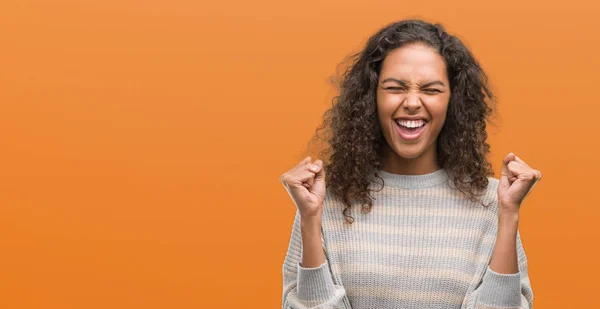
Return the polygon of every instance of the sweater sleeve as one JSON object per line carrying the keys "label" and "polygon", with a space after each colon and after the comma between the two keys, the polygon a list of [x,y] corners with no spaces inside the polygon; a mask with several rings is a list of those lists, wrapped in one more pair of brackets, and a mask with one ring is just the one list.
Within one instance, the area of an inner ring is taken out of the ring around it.
{"label": "sweater sleeve", "polygon": [[519,272],[515,274],[502,274],[495,272],[488,266],[482,280],[481,284],[475,289],[471,295],[471,300],[467,308],[470,309],[531,309],[533,305],[533,293],[528,273],[528,267],[526,254],[522,245],[519,232],[517,232],[517,250],[519,266]]}
{"label": "sweater sleeve", "polygon": [[288,248],[282,268],[283,276],[283,284],[282,309],[312,309],[331,308],[350,309],[345,306],[344,299],[346,295],[344,287],[334,283],[328,260],[319,266],[312,268],[306,268],[301,265],[302,247],[302,243],[300,227],[300,216],[298,211],[296,211],[290,240]]}

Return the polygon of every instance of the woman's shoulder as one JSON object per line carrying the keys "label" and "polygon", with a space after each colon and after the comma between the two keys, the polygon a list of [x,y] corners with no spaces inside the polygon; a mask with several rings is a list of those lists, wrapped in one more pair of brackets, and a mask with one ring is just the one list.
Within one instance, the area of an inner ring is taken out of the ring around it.
{"label": "woman's shoulder", "polygon": [[483,197],[483,202],[485,206],[494,212],[496,211],[498,202],[498,193],[499,179],[493,176],[489,176],[487,177],[488,181],[488,184],[485,193]]}
{"label": "woman's shoulder", "polygon": [[334,207],[334,208],[339,207],[343,204],[341,197],[340,197],[334,193],[331,187],[327,186],[323,203],[323,207],[331,208]]}
{"label": "woman's shoulder", "polygon": [[[492,175],[486,177],[488,182],[485,188],[477,190],[475,194],[479,197],[477,202],[474,201],[469,203],[471,205],[478,205],[482,207],[485,206],[485,208],[494,208],[493,205],[497,204],[498,197],[497,193],[499,184],[499,179]],[[464,192],[460,192],[456,185],[451,181],[446,189],[454,191],[454,196],[459,196],[463,199],[470,199]]]}
{"label": "woman's shoulder", "polygon": [[499,179],[494,176],[489,176],[487,177],[488,181],[487,191],[492,192],[496,192],[497,194],[497,191],[499,183]]}

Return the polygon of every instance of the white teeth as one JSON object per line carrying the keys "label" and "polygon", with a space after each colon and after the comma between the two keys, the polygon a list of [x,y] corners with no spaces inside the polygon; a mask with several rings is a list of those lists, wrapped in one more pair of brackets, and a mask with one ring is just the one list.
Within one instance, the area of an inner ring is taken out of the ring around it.
{"label": "white teeth", "polygon": [[410,128],[414,128],[423,126],[425,123],[425,121],[421,120],[397,120],[397,123],[402,126]]}

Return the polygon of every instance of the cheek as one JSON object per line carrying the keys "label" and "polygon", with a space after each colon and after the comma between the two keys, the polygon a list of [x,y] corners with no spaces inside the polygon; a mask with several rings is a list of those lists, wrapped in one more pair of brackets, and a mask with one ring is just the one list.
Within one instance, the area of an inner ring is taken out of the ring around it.
{"label": "cheek", "polygon": [[403,97],[405,96],[398,94],[385,94],[381,96],[382,100],[381,100],[384,104],[389,106],[396,107],[403,101]]}
{"label": "cheek", "polygon": [[447,111],[448,106],[448,102],[447,99],[440,98],[439,100],[433,100],[426,102],[425,106],[428,111],[433,118],[437,121],[442,121],[445,119]]}
{"label": "cheek", "polygon": [[443,101],[441,102],[429,102],[433,104],[425,105],[434,121],[431,129],[434,135],[438,135],[442,128],[444,124],[446,119],[447,107],[447,103]]}
{"label": "cheek", "polygon": [[378,115],[381,117],[387,117],[388,115],[390,118],[395,109],[393,102],[392,103],[389,96],[382,95],[384,96],[378,96],[377,99],[377,107]]}

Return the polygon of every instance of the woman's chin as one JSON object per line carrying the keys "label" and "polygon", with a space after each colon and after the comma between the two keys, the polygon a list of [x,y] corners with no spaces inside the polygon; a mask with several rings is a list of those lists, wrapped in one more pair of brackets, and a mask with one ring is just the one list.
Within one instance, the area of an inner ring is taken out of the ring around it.
{"label": "woman's chin", "polygon": [[411,151],[407,151],[407,149],[403,149],[403,151],[396,151],[396,154],[400,157],[404,159],[413,159],[417,158],[421,156],[423,152],[421,148],[415,147],[415,149]]}
{"label": "woman's chin", "polygon": [[396,142],[394,152],[401,157],[407,159],[412,159],[421,156],[425,151],[425,146],[424,148],[425,143],[422,142],[410,144],[400,143]]}

